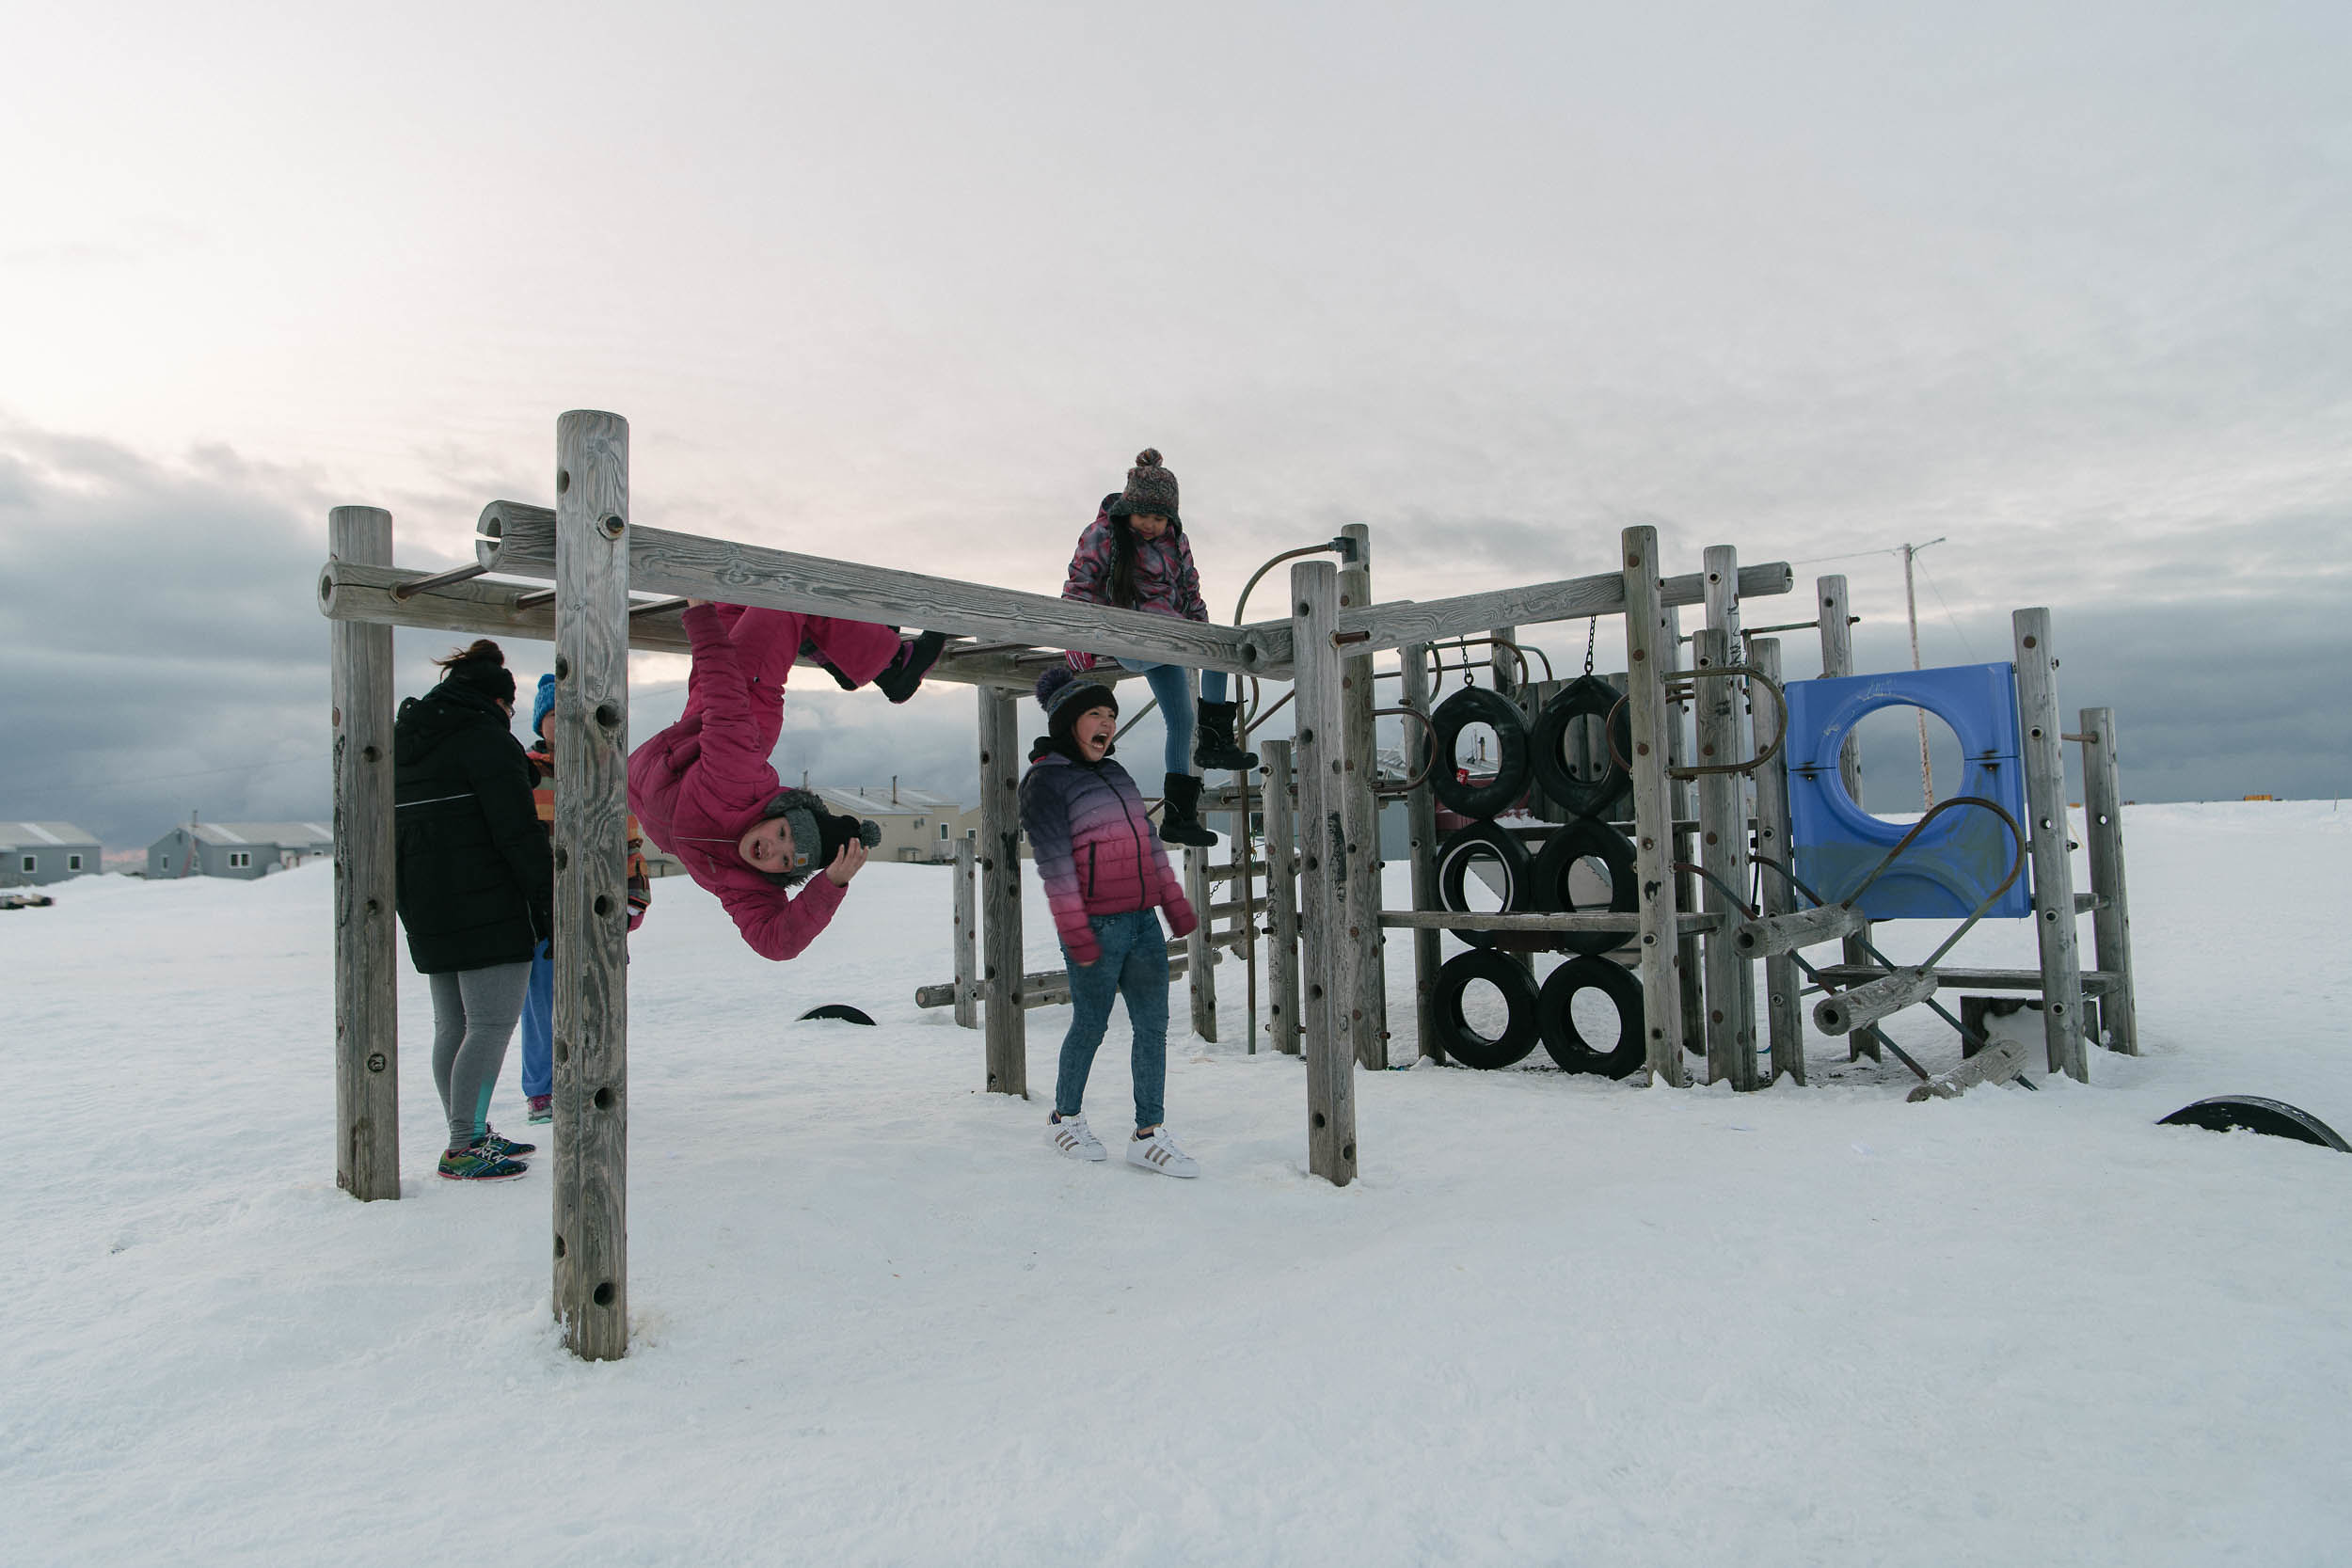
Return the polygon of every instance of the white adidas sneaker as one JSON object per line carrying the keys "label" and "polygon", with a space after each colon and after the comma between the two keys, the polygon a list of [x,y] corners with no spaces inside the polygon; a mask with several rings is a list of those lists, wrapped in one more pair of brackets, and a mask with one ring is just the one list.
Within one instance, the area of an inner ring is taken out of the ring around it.
{"label": "white adidas sneaker", "polygon": [[1090,1131],[1082,1114],[1048,1122],[1049,1143],[1068,1158],[1101,1163],[1107,1158],[1106,1148]]}
{"label": "white adidas sneaker", "polygon": [[1200,1172],[1199,1163],[1179,1148],[1162,1125],[1146,1137],[1130,1137],[1126,1142],[1126,1160],[1132,1164],[1173,1177],[1186,1179],[1196,1178]]}

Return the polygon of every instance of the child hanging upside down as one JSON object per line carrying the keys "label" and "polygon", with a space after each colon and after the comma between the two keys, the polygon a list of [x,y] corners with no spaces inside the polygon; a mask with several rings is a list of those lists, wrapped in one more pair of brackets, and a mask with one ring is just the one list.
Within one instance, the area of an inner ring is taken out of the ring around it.
{"label": "child hanging upside down", "polygon": [[778,961],[796,957],[825,928],[880,830],[854,817],[830,812],[809,790],[785,789],[769,759],[781,732],[784,694],[791,667],[805,646],[847,685],[873,684],[896,704],[910,698],[946,641],[937,632],[908,641],[888,626],[694,600],[682,618],[693,650],[688,705],[678,721],[633,751],[628,767],[628,801],[653,843],[677,859],[697,884],[717,895],[752,949]]}

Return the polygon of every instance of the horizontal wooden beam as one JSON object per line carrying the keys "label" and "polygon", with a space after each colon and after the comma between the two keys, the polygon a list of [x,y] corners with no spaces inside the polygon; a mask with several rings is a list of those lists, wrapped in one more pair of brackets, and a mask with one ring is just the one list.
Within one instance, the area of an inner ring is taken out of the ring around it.
{"label": "horizontal wooden beam", "polygon": [[[640,526],[631,526],[629,581],[641,591],[932,630],[993,641],[1012,639],[1116,657],[1265,676],[1288,677],[1287,626],[1279,641],[1255,631],[796,553]],[[554,570],[554,514],[546,508],[503,500],[491,502],[480,517],[477,559],[491,571],[548,578]]]}
{"label": "horizontal wooden beam", "polygon": [[[1352,656],[1485,632],[1497,626],[1525,627],[1550,622],[1625,612],[1626,598],[1621,571],[1428,601],[1396,601],[1340,611],[1336,635],[1346,641]],[[1740,598],[1784,594],[1793,590],[1793,571],[1785,562],[1742,567],[1737,578]],[[1660,597],[1663,606],[1697,605],[1706,602],[1705,573],[1693,573],[1663,579]],[[1261,634],[1271,648],[1285,622],[1250,623],[1245,629]]]}
{"label": "horizontal wooden beam", "polygon": [[[1595,911],[1501,913],[1460,912],[1448,911],[1383,911],[1379,918],[1382,927],[1391,928],[1427,928],[1514,933],[1622,932],[1629,936],[1639,930],[1639,912]],[[1683,936],[1712,932],[1718,923],[1712,915],[1691,913],[1678,916],[1678,929]]]}
{"label": "horizontal wooden beam", "polygon": [[[1022,984],[1024,1010],[1066,1004],[1071,1000],[1067,969],[1025,974]],[[953,1005],[955,983],[949,982],[918,987],[914,995],[918,1007],[932,1008]],[[1186,938],[1168,942],[1170,980],[1185,975],[1189,966]],[[1227,958],[1224,950],[1237,945],[1242,938],[1229,933],[1212,939],[1213,962],[1221,963]],[[984,1002],[986,990],[984,983],[979,990]]]}
{"label": "horizontal wooden beam", "polygon": [[[478,636],[553,641],[555,606],[548,601],[517,605],[541,592],[519,584],[469,580],[419,591],[415,586],[443,574],[331,561],[322,567],[319,589],[321,613],[332,620],[377,623]],[[989,685],[1028,689],[1038,677],[1038,665],[1018,663],[1010,652],[993,650],[969,657],[943,657],[926,679],[966,685]],[[646,600],[629,617],[630,650],[687,655],[691,651],[678,607]],[[1092,673],[1091,677],[1110,684],[1133,674],[1113,664]],[[402,586],[413,590],[406,599],[395,594]]]}

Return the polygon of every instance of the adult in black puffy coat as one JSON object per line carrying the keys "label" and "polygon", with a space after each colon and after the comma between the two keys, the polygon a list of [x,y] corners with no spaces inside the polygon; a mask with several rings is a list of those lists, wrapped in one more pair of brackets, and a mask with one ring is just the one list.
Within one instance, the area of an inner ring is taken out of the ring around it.
{"label": "adult in black puffy coat", "polygon": [[553,860],[532,797],[535,775],[510,728],[516,688],[497,643],[484,639],[438,662],[446,673],[430,693],[403,703],[394,726],[397,906],[416,968],[430,978],[435,1009],[434,1071],[451,1127],[439,1174],[456,1180],[502,1180],[525,1173],[516,1157],[532,1148],[498,1137],[487,1123],[487,1108],[526,994],[531,959],[539,941],[552,933]]}

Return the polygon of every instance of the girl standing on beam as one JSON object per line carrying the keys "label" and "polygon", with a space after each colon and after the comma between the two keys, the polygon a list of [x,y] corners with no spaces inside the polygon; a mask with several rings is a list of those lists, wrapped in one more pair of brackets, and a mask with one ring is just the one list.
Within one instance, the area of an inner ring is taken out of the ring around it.
{"label": "girl standing on beam", "polygon": [[633,751],[628,763],[628,800],[649,839],[677,859],[697,884],[717,895],[749,946],[768,959],[794,958],[825,928],[880,832],[876,825],[828,811],[809,790],[785,789],[769,759],[780,736],[785,690],[791,668],[805,647],[847,687],[873,683],[895,704],[911,697],[946,642],[944,633],[904,640],[894,627],[691,599],[682,619],[693,651],[688,705],[681,719]]}
{"label": "girl standing on beam", "polygon": [[[1084,531],[1071,563],[1061,596],[1206,622],[1209,617],[1178,508],[1179,485],[1154,448],[1140,451],[1121,492],[1104,497],[1095,520]],[[1197,816],[1201,782],[1191,767],[1244,771],[1257,767],[1256,755],[1240,751],[1235,733],[1237,705],[1227,700],[1227,673],[1204,670],[1199,673],[1198,744],[1192,671],[1173,664],[1121,661],[1146,676],[1166,725],[1164,806],[1159,833],[1167,842],[1205,847],[1219,842]],[[1093,669],[1096,657],[1073,651],[1067,659],[1073,672]]]}

